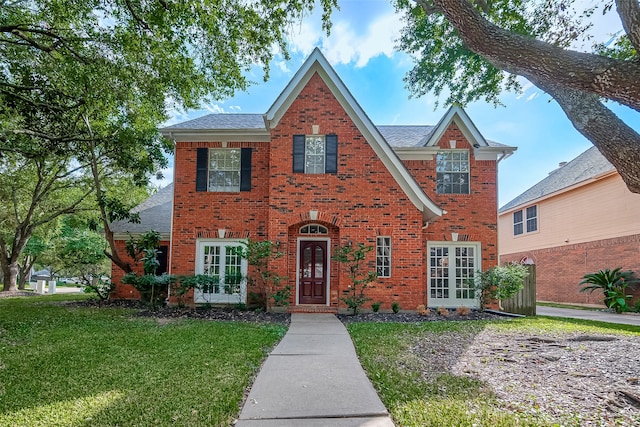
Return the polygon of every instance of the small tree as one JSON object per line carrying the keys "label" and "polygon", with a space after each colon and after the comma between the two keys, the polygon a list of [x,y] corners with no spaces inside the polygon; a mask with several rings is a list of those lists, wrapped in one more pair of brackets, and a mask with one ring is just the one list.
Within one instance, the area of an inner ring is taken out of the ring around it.
{"label": "small tree", "polygon": [[151,230],[141,236],[137,239],[130,239],[126,244],[128,255],[137,262],[142,262],[144,274],[140,277],[135,273],[127,273],[122,279],[122,283],[134,286],[139,292],[143,301],[150,304],[154,311],[163,295],[162,290],[167,288],[176,279],[172,276],[165,274],[158,276],[156,274],[159,263],[158,259],[160,236],[158,232]]}
{"label": "small tree", "polygon": [[362,243],[360,243],[355,246],[343,246],[338,249],[332,259],[337,261],[347,267],[349,276],[352,283],[349,287],[349,295],[345,297],[340,298],[352,311],[354,315],[358,313],[361,307],[370,299],[365,296],[365,291],[369,284],[377,279],[377,273],[373,271],[363,272],[362,265],[367,253],[373,250],[373,246],[367,246]]}
{"label": "small tree", "polygon": [[254,267],[258,276],[259,282],[249,275],[246,282],[257,285],[263,293],[265,297],[265,305],[268,310],[270,304],[270,300],[273,300],[274,306],[288,306],[291,292],[291,288],[288,284],[283,288],[279,287],[282,281],[286,281],[287,276],[280,276],[269,269],[269,265],[270,261],[283,257],[283,253],[276,250],[274,243],[268,240],[258,241],[249,239],[245,242],[242,242],[242,246],[233,249],[238,255],[247,260],[248,264]]}
{"label": "small tree", "polygon": [[497,300],[499,301],[507,299],[514,295],[523,288],[524,278],[529,274],[527,268],[523,265],[515,263],[510,263],[503,266],[497,266],[483,272],[478,270],[472,280],[480,302],[480,306],[483,310],[489,305],[491,301]]}
{"label": "small tree", "polygon": [[626,294],[627,287],[636,285],[638,282],[632,271],[621,271],[621,267],[613,270],[608,269],[600,270],[596,273],[591,273],[584,275],[580,285],[584,285],[579,292],[592,292],[598,290],[602,291],[604,298],[604,303],[608,308],[612,309],[617,313],[625,312],[630,310],[627,301],[633,297]]}

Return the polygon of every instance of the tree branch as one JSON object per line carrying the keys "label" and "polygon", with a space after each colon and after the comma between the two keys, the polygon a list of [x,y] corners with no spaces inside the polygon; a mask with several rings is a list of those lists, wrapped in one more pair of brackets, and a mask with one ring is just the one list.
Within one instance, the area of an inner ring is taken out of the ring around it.
{"label": "tree branch", "polygon": [[620,60],[593,54],[567,50],[539,40],[510,32],[501,28],[485,19],[468,0],[432,0],[436,7],[441,8],[446,18],[457,30],[465,44],[469,49],[482,56],[495,66],[515,74],[524,75],[534,75],[549,81],[555,81],[570,89],[588,92],[624,104],[640,112],[640,68],[636,62]]}
{"label": "tree branch", "polygon": [[147,31],[151,32],[151,29],[147,23],[137,14],[129,0],[125,0],[125,3],[127,8],[136,22],[144,29]]}
{"label": "tree branch", "polygon": [[630,41],[637,51],[640,51],[640,3],[636,0],[616,0],[616,4],[617,10],[622,22],[623,27]]}
{"label": "tree branch", "polygon": [[602,154],[618,171],[629,190],[635,193],[640,193],[640,176],[637,172],[637,166],[640,162],[640,135],[603,104],[598,96],[592,94],[565,88],[553,82],[532,78],[531,82],[546,92],[556,100],[576,129],[594,144]]}

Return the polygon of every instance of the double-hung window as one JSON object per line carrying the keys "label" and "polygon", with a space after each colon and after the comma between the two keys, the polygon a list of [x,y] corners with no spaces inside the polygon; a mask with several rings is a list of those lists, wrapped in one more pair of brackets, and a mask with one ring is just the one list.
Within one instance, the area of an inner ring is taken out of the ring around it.
{"label": "double-hung window", "polygon": [[382,278],[386,278],[391,277],[391,237],[377,237],[376,252],[376,266],[377,276]]}
{"label": "double-hung window", "polygon": [[251,188],[251,164],[252,148],[198,148],[196,161],[197,165],[196,176],[196,191],[225,192],[230,192],[249,191]]}
{"label": "double-hung window", "polygon": [[438,194],[469,194],[470,190],[469,155],[469,150],[442,150],[437,153],[436,160],[436,190]]}
{"label": "double-hung window", "polygon": [[513,214],[513,222],[514,236],[521,235],[525,233],[529,233],[534,232],[538,230],[537,219],[537,205],[533,205],[526,208],[527,209],[515,211]]}
{"label": "double-hung window", "polygon": [[337,173],[337,135],[293,135],[293,172],[297,173],[316,174],[333,174]]}

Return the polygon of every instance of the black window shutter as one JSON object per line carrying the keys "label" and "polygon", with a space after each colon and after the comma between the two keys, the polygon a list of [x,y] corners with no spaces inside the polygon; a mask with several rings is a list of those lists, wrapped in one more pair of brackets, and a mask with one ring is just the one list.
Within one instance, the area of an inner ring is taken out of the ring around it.
{"label": "black window shutter", "polygon": [[252,153],[252,148],[241,148],[241,158],[240,181],[240,191],[250,191],[251,187]]}
{"label": "black window shutter", "polygon": [[305,149],[305,135],[293,135],[293,173],[297,172],[304,173]]}
{"label": "black window shutter", "polygon": [[337,173],[337,162],[338,140],[337,135],[326,135],[325,140],[325,173],[329,173],[333,174]]}
{"label": "black window shutter", "polygon": [[197,148],[196,171],[196,191],[199,192],[208,191],[208,148]]}

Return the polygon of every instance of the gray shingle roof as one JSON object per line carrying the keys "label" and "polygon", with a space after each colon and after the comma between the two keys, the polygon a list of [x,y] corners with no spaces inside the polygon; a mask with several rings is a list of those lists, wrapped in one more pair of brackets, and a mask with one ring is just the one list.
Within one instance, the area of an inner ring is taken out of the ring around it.
{"label": "gray shingle roof", "polygon": [[499,213],[527,203],[555,192],[613,170],[615,169],[602,155],[596,147],[592,147],[571,161],[555,170],[542,180],[500,208]]}
{"label": "gray shingle roof", "polygon": [[383,125],[381,126],[376,126],[378,130],[389,144],[391,147],[420,147],[425,145],[435,126],[421,125]]}
{"label": "gray shingle roof", "polygon": [[131,210],[140,214],[140,223],[132,223],[125,221],[116,221],[110,224],[111,230],[115,233],[144,233],[152,229],[162,234],[170,234],[171,228],[172,203],[173,199],[173,183],[171,183]]}
{"label": "gray shingle roof", "polygon": [[210,114],[191,120],[163,128],[168,130],[175,129],[211,130],[220,129],[251,129],[266,130],[264,119],[262,114],[228,114],[230,113],[218,114]]}

